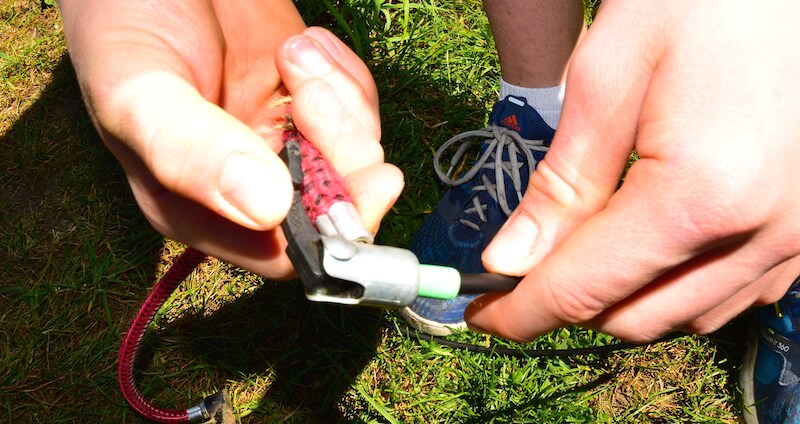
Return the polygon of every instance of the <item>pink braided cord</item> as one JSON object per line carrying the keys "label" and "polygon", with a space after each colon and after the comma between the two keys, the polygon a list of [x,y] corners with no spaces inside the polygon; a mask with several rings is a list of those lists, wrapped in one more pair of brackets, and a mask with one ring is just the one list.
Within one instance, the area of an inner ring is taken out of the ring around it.
{"label": "pink braided cord", "polygon": [[[118,381],[124,396],[130,405],[138,412],[150,420],[162,423],[183,423],[188,422],[187,410],[171,410],[158,407],[145,400],[134,383],[134,366],[139,348],[146,330],[156,313],[171,294],[206,256],[202,252],[189,248],[179,257],[156,285],[140,309],[124,339],[120,351],[120,358],[118,366]],[[301,199],[309,220],[313,223],[322,215],[326,214],[333,203],[341,201],[351,202],[345,188],[345,181],[315,147],[296,130],[287,130],[283,136],[284,141],[295,141],[299,143],[301,154],[301,166],[304,176]]]}
{"label": "pink braided cord", "polygon": [[300,133],[296,130],[284,131],[284,141],[295,141],[299,143],[301,152],[301,166],[304,176],[301,200],[311,223],[315,223],[318,217],[327,213],[330,206],[339,201],[351,202],[350,198],[346,191],[344,179],[339,175],[328,161],[324,158],[319,150]]}
{"label": "pink braided cord", "polygon": [[161,423],[184,423],[189,422],[187,410],[173,410],[161,408],[153,405],[142,396],[134,382],[134,367],[138,351],[145,332],[157,312],[166,300],[180,284],[195,268],[205,258],[205,254],[189,247],[173,263],[167,272],[158,282],[140,309],[124,339],[120,352],[118,368],[118,382],[125,398],[135,410],[150,420]]}

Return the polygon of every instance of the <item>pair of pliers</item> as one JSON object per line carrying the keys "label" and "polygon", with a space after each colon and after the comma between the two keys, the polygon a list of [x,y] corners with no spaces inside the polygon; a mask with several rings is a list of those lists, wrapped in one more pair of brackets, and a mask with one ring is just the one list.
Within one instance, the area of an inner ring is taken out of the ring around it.
{"label": "pair of pliers", "polygon": [[281,156],[289,169],[294,191],[293,201],[287,217],[281,225],[288,243],[286,251],[304,286],[306,296],[313,301],[391,308],[401,308],[409,305],[419,296],[442,299],[453,299],[459,294],[483,293],[489,291],[511,291],[521,279],[493,274],[463,274],[451,267],[422,264],[410,250],[373,244],[372,233],[367,230],[344,188],[344,183],[315,147],[296,130],[285,131],[285,143]]}

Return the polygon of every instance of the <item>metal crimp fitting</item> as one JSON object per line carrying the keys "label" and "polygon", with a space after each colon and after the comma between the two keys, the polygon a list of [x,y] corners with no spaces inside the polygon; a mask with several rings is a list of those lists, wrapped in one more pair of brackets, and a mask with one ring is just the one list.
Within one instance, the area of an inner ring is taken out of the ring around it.
{"label": "metal crimp fitting", "polygon": [[417,298],[419,287],[419,261],[413,253],[405,249],[361,243],[354,243],[338,235],[322,237],[324,249],[323,258],[323,266],[325,273],[331,277],[357,285],[356,289],[334,293],[316,292],[306,292],[309,300],[390,308],[401,308],[409,305]]}

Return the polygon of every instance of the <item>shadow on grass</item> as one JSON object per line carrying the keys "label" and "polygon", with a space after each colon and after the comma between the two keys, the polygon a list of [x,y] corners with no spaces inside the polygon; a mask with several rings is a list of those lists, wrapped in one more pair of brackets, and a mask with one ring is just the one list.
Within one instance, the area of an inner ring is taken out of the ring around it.
{"label": "shadow on grass", "polygon": [[[9,312],[0,316],[0,335],[5,341],[0,352],[0,404],[9,422],[43,415],[49,421],[119,422],[140,419],[124,402],[116,382],[117,351],[122,336],[155,280],[164,240],[150,227],[137,207],[121,168],[93,131],[68,57],[64,55],[52,69],[52,79],[38,97],[0,138],[0,233],[2,237],[0,307]],[[148,344],[157,351],[179,351],[184,362],[221,370],[211,384],[190,384],[188,390],[177,375],[162,376],[151,391],[168,394],[159,405],[183,408],[197,401],[182,396],[257,374],[268,375],[271,381],[254,410],[266,417],[314,417],[321,422],[347,421],[336,408],[343,395],[373,356],[381,335],[375,316],[378,311],[312,304],[304,299],[297,284],[268,285],[206,317],[188,316],[174,323]],[[420,142],[416,154],[393,148],[391,142],[406,144],[422,137],[425,129],[405,102],[414,96],[427,97],[429,105],[422,106],[426,115],[455,124],[437,131],[433,138],[483,119],[483,109],[475,99],[459,99],[428,88],[436,85],[419,76],[389,75],[399,69],[388,69],[379,84],[389,99],[382,106],[397,130],[387,146],[389,161],[407,164],[408,179],[434,181],[428,161],[418,160],[429,155],[428,147]],[[403,245],[422,216],[422,208],[401,201],[384,236],[385,243]],[[390,85],[413,79],[415,87],[426,87],[424,93]],[[146,366],[144,380],[153,379],[158,366]],[[165,339],[166,333],[179,334],[178,342]],[[419,189],[435,200],[437,190]],[[447,115],[470,110],[471,117]]]}
{"label": "shadow on grass", "polygon": [[[0,139],[0,232],[3,247],[0,251],[0,310],[9,311],[0,315],[0,406],[8,422],[32,421],[67,422],[125,422],[139,419],[123,401],[116,382],[116,358],[120,339],[153,282],[163,242],[142,217],[130,193],[124,175],[92,130],[68,59],[62,58],[53,71],[53,79],[40,96]],[[236,380],[265,376],[269,381],[265,392],[257,395],[255,411],[264,420],[298,422],[330,422],[354,420],[338,410],[342,397],[375,354],[381,335],[377,322],[378,311],[311,304],[303,298],[297,284],[269,284],[249,295],[225,305],[209,316],[185,316],[149,338],[148,346],[169,361],[176,357],[191,366],[177,373],[190,374],[192,364],[213,370],[214,383],[202,385],[175,375],[161,375],[152,392],[173,392],[166,403],[185,408],[198,400],[184,395]],[[430,166],[430,149],[451,135],[483,124],[485,100],[449,93],[447,83],[429,78],[421,63],[417,69],[382,63],[375,72],[382,98],[387,159],[402,166],[410,189],[392,211],[378,239],[387,244],[406,246],[424,211],[434,205],[440,191]],[[485,421],[511,412],[540,406],[576,391],[589,390],[609,375],[574,389],[483,415]],[[163,367],[146,365],[148,381]]]}
{"label": "shadow on grass", "polygon": [[337,405],[356,378],[372,359],[380,341],[379,318],[381,311],[363,308],[349,308],[332,305],[313,304],[305,299],[298,284],[290,283],[277,283],[262,287],[251,295],[224,306],[207,317],[186,316],[170,324],[170,330],[180,335],[191,356],[197,358],[198,362],[223,369],[228,378],[233,379],[251,375],[268,376],[271,381],[254,411],[274,418],[295,416],[300,419],[312,422],[337,422],[343,419]]}
{"label": "shadow on grass", "polygon": [[748,339],[755,327],[755,319],[752,312],[748,311],[744,313],[707,337],[710,343],[716,349],[718,366],[730,376],[726,384],[726,388],[737,408],[741,408],[744,403],[742,390],[738,382],[741,367],[744,362],[744,357],[749,343]]}
{"label": "shadow on grass", "polygon": [[[125,415],[119,407],[109,413],[110,405],[123,406],[115,381],[116,354],[119,338],[146,289],[140,282],[153,274],[161,239],[147,224],[136,208],[123,174],[95,134],[85,110],[70,62],[65,55],[56,63],[51,63],[51,79],[38,96],[0,137],[0,272],[0,310],[7,311],[0,316],[0,397],[7,422],[50,421],[82,421],[105,422]],[[38,69],[29,72],[33,81],[40,77]],[[26,104],[27,99],[17,98],[15,104]]]}
{"label": "shadow on grass", "polygon": [[[116,383],[117,352],[121,337],[154,281],[164,239],[149,227],[137,208],[121,169],[96,135],[85,110],[69,59],[65,55],[53,69],[52,78],[40,95],[0,138],[0,233],[2,237],[0,307],[7,312],[0,316],[0,334],[4,341],[0,355],[0,404],[9,422],[46,417],[48,421],[119,422],[138,418],[124,401]],[[270,375],[271,383],[260,401],[265,415],[274,416],[266,410],[274,407],[285,415],[312,416],[330,423],[338,418],[337,402],[373,356],[380,335],[374,316],[378,311],[315,305],[305,300],[297,284],[268,285],[204,318],[188,316],[169,325],[180,337],[166,342],[188,362],[222,370],[216,386],[254,374]],[[182,386],[168,402],[179,408],[191,406],[199,399],[181,399]],[[168,392],[178,378],[167,376],[156,392]],[[156,350],[164,349],[164,340],[149,344]]]}

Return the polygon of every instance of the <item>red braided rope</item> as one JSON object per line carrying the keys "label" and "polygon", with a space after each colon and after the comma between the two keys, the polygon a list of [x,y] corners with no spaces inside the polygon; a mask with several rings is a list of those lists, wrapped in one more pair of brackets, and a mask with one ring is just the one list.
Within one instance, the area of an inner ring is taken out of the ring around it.
{"label": "red braided rope", "polygon": [[[206,256],[198,250],[188,248],[176,260],[156,285],[141,307],[124,339],[121,347],[118,368],[118,382],[126,400],[140,414],[153,421],[163,423],[189,423],[189,418],[186,410],[174,410],[164,409],[153,405],[143,397],[136,386],[134,378],[134,366],[141,343],[146,330],[165,301]],[[284,141],[294,140],[298,142],[301,148],[301,165],[304,176],[303,187],[301,199],[310,222],[316,222],[318,217],[327,213],[330,206],[339,201],[350,201],[343,179],[324,158],[317,148],[296,130],[287,130],[283,136]]]}
{"label": "red braided rope", "polygon": [[299,143],[301,150],[301,165],[304,176],[302,194],[302,202],[310,222],[315,223],[318,217],[327,213],[330,206],[337,202],[342,201],[350,202],[350,198],[345,188],[345,181],[335,170],[329,162],[324,158],[319,150],[300,133],[296,130],[284,131],[283,141],[295,141]]}
{"label": "red braided rope", "polygon": [[136,411],[150,420],[161,423],[189,423],[187,410],[172,410],[160,408],[151,404],[140,393],[134,382],[134,366],[139,348],[145,332],[158,310],[177,287],[196,267],[207,256],[203,253],[189,247],[180,255],[156,285],[141,307],[122,343],[118,368],[118,382],[125,398]]}

